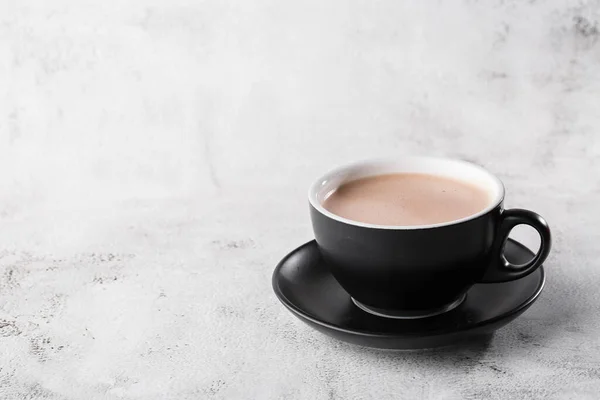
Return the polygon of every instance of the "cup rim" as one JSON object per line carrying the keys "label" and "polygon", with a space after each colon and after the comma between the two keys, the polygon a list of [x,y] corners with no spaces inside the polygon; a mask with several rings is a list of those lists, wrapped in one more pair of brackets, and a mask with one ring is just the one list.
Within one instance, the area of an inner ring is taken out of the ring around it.
{"label": "cup rim", "polygon": [[[367,228],[390,230],[416,230],[429,229],[460,224],[477,218],[488,213],[504,202],[505,190],[503,182],[493,174],[482,167],[469,161],[458,159],[442,157],[420,156],[408,156],[404,157],[366,159],[343,165],[336,168],[332,169],[315,180],[309,189],[308,194],[309,204],[320,213],[334,220],[350,225]],[[497,195],[492,199],[487,207],[476,213],[459,219],[439,223],[422,225],[383,225],[360,222],[339,216],[325,209],[321,204],[317,197],[320,188],[330,179],[348,170],[380,164],[387,163],[401,162],[442,162],[455,163],[470,168],[474,169],[486,175],[496,187],[497,191]]]}

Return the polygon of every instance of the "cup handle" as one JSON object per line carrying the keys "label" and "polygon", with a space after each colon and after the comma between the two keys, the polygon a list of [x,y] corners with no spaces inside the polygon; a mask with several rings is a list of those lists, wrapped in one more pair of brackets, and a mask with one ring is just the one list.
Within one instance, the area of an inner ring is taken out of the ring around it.
{"label": "cup handle", "polygon": [[[501,219],[493,247],[492,253],[491,262],[483,277],[479,282],[484,283],[490,283],[503,282],[515,280],[525,276],[537,269],[544,262],[548,255],[551,247],[551,233],[547,223],[541,216],[531,211],[520,209],[510,209],[502,211]],[[535,229],[540,236],[540,247],[533,259],[522,265],[516,265],[509,262],[504,255],[504,250],[506,242],[511,231],[514,227],[522,224],[529,225]]]}

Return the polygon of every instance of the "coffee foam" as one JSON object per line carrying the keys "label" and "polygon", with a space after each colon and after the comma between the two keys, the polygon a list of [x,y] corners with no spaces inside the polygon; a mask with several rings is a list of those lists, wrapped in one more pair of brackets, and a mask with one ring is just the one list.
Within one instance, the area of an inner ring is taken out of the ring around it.
{"label": "coffee foam", "polygon": [[322,206],[331,213],[350,220],[371,224],[393,226],[411,226],[437,224],[461,219],[477,213],[489,206],[492,200],[491,195],[486,189],[462,180],[432,174],[414,173],[392,173],[365,177],[349,181],[327,194]]}

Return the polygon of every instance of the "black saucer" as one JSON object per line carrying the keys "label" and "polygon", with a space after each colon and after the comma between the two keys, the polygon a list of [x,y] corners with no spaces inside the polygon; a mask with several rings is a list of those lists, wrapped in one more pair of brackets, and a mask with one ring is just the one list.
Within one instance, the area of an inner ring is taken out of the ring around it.
{"label": "black saucer", "polygon": [[[439,315],[417,319],[392,319],[373,315],[358,308],[330,273],[322,258],[314,240],[291,252],[279,263],[274,272],[272,282],[274,291],[281,302],[296,316],[322,333],[347,342],[369,347],[389,349],[418,349],[444,346],[476,336],[490,333],[505,325],[523,313],[539,297],[544,285],[545,275],[542,267],[522,278],[511,282],[474,285],[467,293],[466,299],[454,309]],[[533,257],[533,253],[520,243],[509,239],[505,249],[506,259],[517,264],[525,263]]]}

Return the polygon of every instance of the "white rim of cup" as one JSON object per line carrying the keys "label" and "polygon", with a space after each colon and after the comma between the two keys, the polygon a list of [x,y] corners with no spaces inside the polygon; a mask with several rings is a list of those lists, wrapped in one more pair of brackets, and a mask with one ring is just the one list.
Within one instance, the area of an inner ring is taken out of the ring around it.
{"label": "white rim of cup", "polygon": [[[364,160],[344,165],[329,171],[314,182],[309,189],[308,198],[311,205],[322,214],[332,219],[351,225],[368,228],[395,230],[414,230],[434,228],[458,224],[475,219],[489,212],[503,202],[505,194],[505,188],[501,180],[481,166],[463,160],[438,157],[408,156],[404,157]],[[348,219],[332,213],[324,208],[321,204],[321,196],[325,199],[341,185],[352,180],[370,176],[393,173],[424,173],[457,179],[472,183],[471,179],[464,177],[466,171],[471,178],[477,177],[479,181],[473,184],[481,186],[482,181],[486,180],[487,186],[486,190],[490,195],[490,204],[479,212],[460,219],[435,224],[421,225],[382,225],[366,223]],[[463,178],[450,170],[455,172],[459,170],[463,171]]]}

